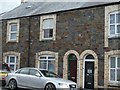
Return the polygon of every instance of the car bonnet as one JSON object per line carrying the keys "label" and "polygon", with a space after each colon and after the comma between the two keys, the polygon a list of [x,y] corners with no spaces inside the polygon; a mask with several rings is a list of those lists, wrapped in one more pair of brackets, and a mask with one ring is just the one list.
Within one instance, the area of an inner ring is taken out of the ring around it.
{"label": "car bonnet", "polygon": [[56,82],[68,83],[71,84],[77,84],[75,82],[61,78],[48,77],[46,77],[46,78]]}

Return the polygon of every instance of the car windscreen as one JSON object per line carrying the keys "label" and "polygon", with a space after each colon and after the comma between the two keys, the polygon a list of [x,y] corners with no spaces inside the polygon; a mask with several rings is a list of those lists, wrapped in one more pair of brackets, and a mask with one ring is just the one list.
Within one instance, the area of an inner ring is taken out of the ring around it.
{"label": "car windscreen", "polygon": [[57,77],[59,76],[54,73],[49,71],[44,70],[40,70],[45,77]]}

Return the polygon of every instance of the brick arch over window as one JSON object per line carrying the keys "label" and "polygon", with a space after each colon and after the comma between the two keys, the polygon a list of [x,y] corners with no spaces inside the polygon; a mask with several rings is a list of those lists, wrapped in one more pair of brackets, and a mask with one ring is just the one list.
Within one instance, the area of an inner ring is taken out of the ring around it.
{"label": "brick arch over window", "polygon": [[70,54],[74,54],[76,56],[77,60],[77,83],[79,83],[79,81],[80,81],[78,77],[79,77],[79,67],[80,69],[79,62],[79,53],[74,50],[70,50],[66,52],[63,58],[63,78],[68,79],[68,57]]}
{"label": "brick arch over window", "polygon": [[12,51],[7,52],[3,53],[3,62],[7,62],[6,61],[7,56],[12,55],[19,57],[18,58],[18,64],[17,62],[18,66],[17,68],[20,68],[20,53]]}
{"label": "brick arch over window", "polygon": [[120,50],[112,50],[114,51],[105,52],[104,63],[104,87],[107,88],[108,88],[109,85],[116,86],[118,85],[119,87],[119,83],[110,83],[109,80],[109,66],[110,68],[109,63],[110,65],[109,61],[109,57],[115,55],[120,55]]}
{"label": "brick arch over window", "polygon": [[42,51],[37,53],[36,52],[36,56],[35,67],[38,68],[39,67],[38,63],[39,65],[39,62],[40,58],[39,60],[40,55],[54,55],[55,57],[55,73],[58,74],[58,53],[57,52],[49,51]]}
{"label": "brick arch over window", "polygon": [[86,55],[90,55],[89,54],[93,55],[94,59],[94,64],[95,62],[94,69],[94,88],[98,88],[98,57],[96,53],[92,50],[86,50],[82,52],[80,56],[80,74],[81,72],[80,77],[80,82],[81,80],[80,85],[80,87],[83,87],[84,82],[83,81],[84,76],[83,75],[83,68],[84,62]]}

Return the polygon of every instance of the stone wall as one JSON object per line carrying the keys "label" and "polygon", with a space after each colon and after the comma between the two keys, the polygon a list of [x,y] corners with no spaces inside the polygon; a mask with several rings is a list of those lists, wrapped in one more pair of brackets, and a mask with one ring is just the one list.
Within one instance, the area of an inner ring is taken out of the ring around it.
{"label": "stone wall", "polygon": [[44,40],[46,41],[39,41],[40,29],[40,16],[36,16],[30,17],[20,18],[19,42],[17,43],[10,42],[12,43],[6,43],[6,37],[7,25],[7,21],[4,21],[3,28],[3,53],[10,51],[12,51],[19,52],[21,56],[20,59],[20,67],[29,66],[35,66],[36,54],[37,53],[43,51],[48,51],[57,52],[58,54],[58,73],[59,75],[63,75],[63,70],[62,72],[63,66],[63,58],[66,52],[70,50],[74,50],[78,52],[80,55],[83,51],[87,50],[91,50],[95,52],[98,56],[98,73],[96,79],[98,79],[98,83],[99,85],[103,85],[104,83],[104,12],[104,7],[93,7],[95,8],[90,8],[86,9],[76,10],[64,12],[60,12],[56,13],[56,40],[54,41],[48,40],[50,41]]}

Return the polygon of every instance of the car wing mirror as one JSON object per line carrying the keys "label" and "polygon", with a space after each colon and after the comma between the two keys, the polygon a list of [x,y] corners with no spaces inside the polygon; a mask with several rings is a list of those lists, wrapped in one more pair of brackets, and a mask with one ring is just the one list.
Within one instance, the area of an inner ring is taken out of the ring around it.
{"label": "car wing mirror", "polygon": [[38,73],[36,74],[35,75],[35,76],[40,77],[42,76]]}

